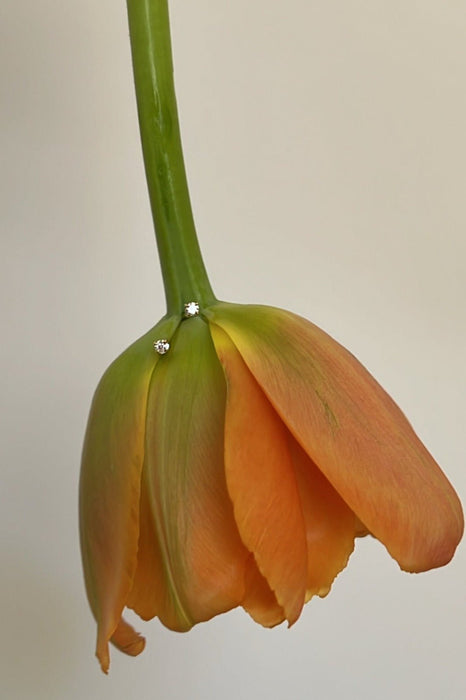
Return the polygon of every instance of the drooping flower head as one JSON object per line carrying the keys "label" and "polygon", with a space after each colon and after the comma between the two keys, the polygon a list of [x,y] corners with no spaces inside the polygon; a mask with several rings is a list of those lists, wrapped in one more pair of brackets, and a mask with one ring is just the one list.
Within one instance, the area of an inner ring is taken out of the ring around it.
{"label": "drooping flower head", "polygon": [[414,432],[404,415],[363,366],[345,349],[316,326],[291,313],[268,307],[217,303],[186,319],[166,319],[122,354],[104,375],[93,402],[84,450],[81,489],[81,529],[88,596],[98,623],[98,654],[105,671],[108,667],[108,639],[130,654],[140,653],[144,641],[120,618],[125,606],[133,609],[145,620],[156,616],[169,628],[181,631],[237,606],[243,606],[257,622],[267,626],[296,621],[305,602],[315,595],[326,596],[336,575],[345,567],[357,537],[369,533],[381,541],[405,571],[422,571],[448,563],[464,530],[461,506],[451,485]]}

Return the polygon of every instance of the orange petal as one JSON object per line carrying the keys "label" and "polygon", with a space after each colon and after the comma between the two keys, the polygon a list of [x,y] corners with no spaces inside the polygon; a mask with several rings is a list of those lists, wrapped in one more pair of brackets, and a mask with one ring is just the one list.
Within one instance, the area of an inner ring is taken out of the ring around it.
{"label": "orange petal", "polygon": [[[144,439],[147,396],[150,379],[157,360],[152,344],[161,328],[163,332],[171,331],[174,323],[166,321],[151,331],[125,351],[106,371],[96,391],[91,408],[83,450],[80,486],[80,529],[82,554],[86,586],[90,605],[98,624],[98,654],[103,670],[108,670],[108,642],[114,633],[120,635],[119,630],[128,628],[120,620],[135,570],[139,529],[139,501],[141,474],[144,455]],[[142,650],[141,639],[130,648]]]}
{"label": "orange petal", "polygon": [[189,629],[192,625],[239,605],[244,595],[244,577],[247,552],[242,544],[234,521],[232,506],[226,489],[223,453],[223,440],[225,401],[225,381],[205,322],[198,317],[183,321],[173,340],[171,350],[156,367],[150,387],[147,420],[146,464],[144,468],[148,486],[148,496],[162,557],[164,596],[158,603],[157,615],[166,626],[181,631]]}
{"label": "orange petal", "polygon": [[295,440],[290,435],[290,446],[306,528],[308,566],[306,601],[316,594],[322,597],[328,593],[334,579],[345,567],[354,548],[354,540],[360,529],[360,524],[351,510]]}
{"label": "orange petal", "polygon": [[132,588],[128,596],[126,606],[132,608],[143,620],[148,620],[157,615],[157,611],[163,608],[166,604],[165,598],[167,594],[164,578],[163,562],[152,513],[148,498],[147,476],[144,472],[141,487],[139,533],[137,567],[134,575]]}
{"label": "orange petal", "polygon": [[266,579],[263,577],[258,568],[253,555],[251,554],[247,565],[246,574],[246,589],[245,596],[241,604],[248,614],[252,617],[254,621],[266,627],[270,628],[282,623],[285,619],[285,615],[283,609],[278,603],[276,598],[269,586]]}
{"label": "orange petal", "polygon": [[208,317],[226,331],[240,352],[250,370],[292,433],[325,476],[373,535],[377,537],[405,570],[420,571],[446,564],[452,557],[463,531],[463,516],[459,499],[444,474],[418,438],[400,409],[361,364],[344,348],[319,328],[294,314],[268,307],[219,304],[209,310]]}
{"label": "orange petal", "polygon": [[[111,642],[121,651],[132,656],[136,656],[144,650],[145,644],[145,639],[140,635],[121,617],[116,628],[112,635]],[[108,639],[102,629],[99,633],[97,643],[97,653],[103,672],[108,673],[110,661],[108,646]]]}
{"label": "orange petal", "polygon": [[267,581],[290,624],[297,621],[304,603],[307,561],[304,525],[296,482],[288,446],[286,429],[226,334],[214,325],[212,329],[212,337],[227,380],[227,401],[225,425],[225,466],[228,491],[233,502],[235,518],[243,542],[254,555],[258,568]]}

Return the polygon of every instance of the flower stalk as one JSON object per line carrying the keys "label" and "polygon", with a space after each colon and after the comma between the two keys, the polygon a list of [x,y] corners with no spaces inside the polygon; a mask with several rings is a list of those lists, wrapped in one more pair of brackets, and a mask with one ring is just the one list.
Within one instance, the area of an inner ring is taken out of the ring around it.
{"label": "flower stalk", "polygon": [[188,187],[183,155],[174,83],[168,7],[167,0],[127,0],[132,56],[139,122],[147,182],[165,290],[168,316],[181,313],[185,302],[195,298],[203,307],[213,302],[215,298],[206,271],[197,238]]}

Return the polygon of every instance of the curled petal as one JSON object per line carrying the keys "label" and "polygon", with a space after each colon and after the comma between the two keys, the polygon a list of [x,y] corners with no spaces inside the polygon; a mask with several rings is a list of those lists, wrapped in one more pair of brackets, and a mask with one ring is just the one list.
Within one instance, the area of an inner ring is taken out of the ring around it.
{"label": "curled petal", "polygon": [[189,629],[192,625],[239,605],[244,596],[245,567],[248,554],[241,541],[234,521],[232,505],[227,493],[223,463],[225,396],[225,380],[212,343],[207,325],[199,316],[182,322],[173,340],[171,350],[158,365],[151,380],[147,418],[146,457],[144,468],[149,503],[162,559],[164,593],[155,604],[154,611],[166,626],[181,631]]}
{"label": "curled petal", "polygon": [[291,313],[262,306],[241,306],[219,303],[209,311],[209,318],[229,335],[255,378],[296,439],[332,485],[369,531],[384,544],[403,569],[410,571],[421,571],[446,564],[452,557],[463,531],[463,516],[460,502],[448,480],[416,435],[400,409],[361,364],[343,347],[315,325]]}
{"label": "curled petal", "polygon": [[305,598],[307,560],[304,524],[297,487],[287,440],[287,432],[284,425],[246,366],[228,336],[220,328],[213,326],[212,337],[227,380],[227,396],[225,426],[225,468],[228,492],[233,502],[235,518],[243,542],[254,555],[259,571],[263,575],[290,624],[299,617]]}
{"label": "curled petal", "polygon": [[[132,656],[137,656],[144,650],[145,644],[145,639],[140,635],[122,618],[119,622],[111,638],[112,643],[121,651]],[[108,670],[109,658],[103,657],[104,665]]]}
{"label": "curled petal", "polygon": [[[91,408],[83,450],[80,484],[80,536],[86,587],[90,605],[98,624],[97,654],[103,670],[107,672],[109,663],[108,643],[110,639],[129,653],[140,653],[145,642],[120,618],[132,583],[136,562],[139,527],[139,503],[141,474],[144,455],[144,439],[147,396],[150,379],[157,360],[151,343],[161,327],[156,327],[126,350],[107,370],[97,388]],[[161,324],[164,333],[172,329],[174,322],[166,321]]]}

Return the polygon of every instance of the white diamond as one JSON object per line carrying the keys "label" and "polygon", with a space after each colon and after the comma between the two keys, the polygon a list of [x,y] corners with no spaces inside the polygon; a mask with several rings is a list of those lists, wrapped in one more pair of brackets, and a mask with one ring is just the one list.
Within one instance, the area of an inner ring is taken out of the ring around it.
{"label": "white diamond", "polygon": [[184,306],[184,313],[185,317],[192,317],[198,315],[199,315],[200,308],[198,303],[194,301],[193,301],[186,303]]}
{"label": "white diamond", "polygon": [[153,343],[154,347],[154,348],[157,353],[161,355],[163,355],[167,353],[170,348],[170,343],[165,339],[159,339]]}

